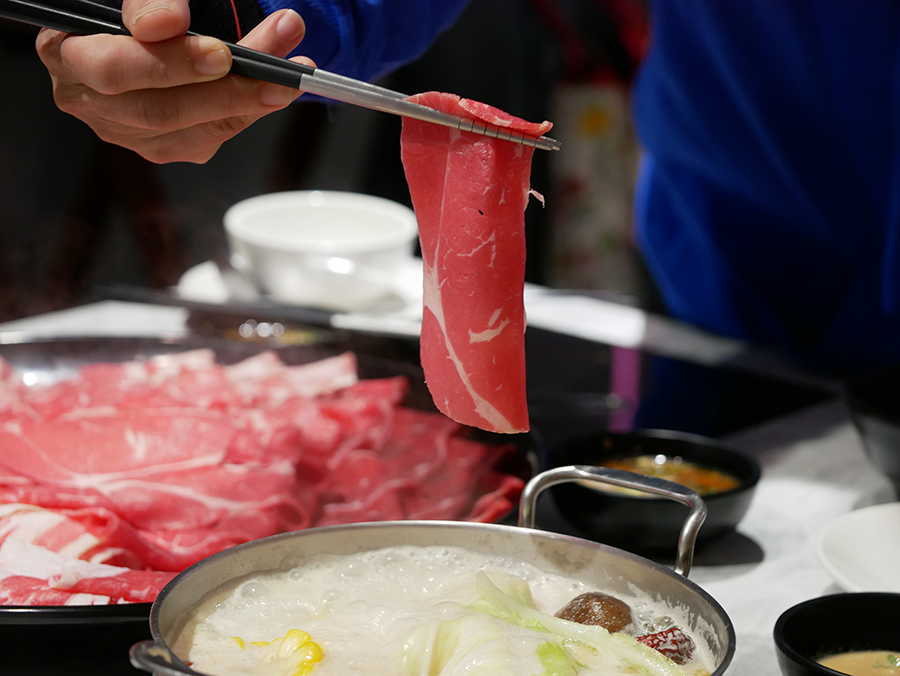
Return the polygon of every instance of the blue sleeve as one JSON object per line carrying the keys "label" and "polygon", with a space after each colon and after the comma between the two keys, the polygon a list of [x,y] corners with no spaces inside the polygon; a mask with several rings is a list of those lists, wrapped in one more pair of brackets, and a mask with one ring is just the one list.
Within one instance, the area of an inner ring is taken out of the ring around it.
{"label": "blue sleeve", "polygon": [[868,367],[900,359],[900,152],[900,4],[892,0],[851,3],[841,0],[658,0],[653,3],[653,43],[637,79],[633,100],[637,127],[646,155],[635,205],[636,235],[647,263],[672,314],[716,332],[782,348],[833,368]]}
{"label": "blue sleeve", "polygon": [[260,0],[261,7],[267,15],[279,9],[288,8],[296,10],[306,22],[306,37],[294,54],[308,56],[322,69],[366,81],[374,80],[421,56],[439,34],[451,26],[467,4],[467,0]]}

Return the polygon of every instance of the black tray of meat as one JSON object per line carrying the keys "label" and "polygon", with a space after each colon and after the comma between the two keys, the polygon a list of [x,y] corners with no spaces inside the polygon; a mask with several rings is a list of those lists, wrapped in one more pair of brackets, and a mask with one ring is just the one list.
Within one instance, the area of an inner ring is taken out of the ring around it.
{"label": "black tray of meat", "polygon": [[203,338],[176,340],[117,338],[15,341],[6,335],[0,347],[0,540],[0,637],[5,647],[3,676],[72,676],[135,673],[127,660],[128,646],[147,637],[149,607],[157,592],[179,571],[218,550],[279,532],[349,522],[416,519],[499,521],[514,519],[519,492],[536,467],[538,452],[532,435],[492,435],[458,425],[435,411],[414,352],[405,341],[323,334],[324,339],[308,345],[284,346]]}

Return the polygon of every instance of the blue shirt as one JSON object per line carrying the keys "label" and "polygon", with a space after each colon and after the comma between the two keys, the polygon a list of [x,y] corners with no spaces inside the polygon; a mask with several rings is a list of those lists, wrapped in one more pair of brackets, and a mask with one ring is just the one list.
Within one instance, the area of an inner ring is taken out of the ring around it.
{"label": "blue shirt", "polygon": [[850,372],[900,361],[900,243],[898,239],[900,189],[900,4],[891,0],[657,0],[653,6],[653,44],[639,74],[634,91],[635,120],[646,153],[636,199],[636,236],[648,265],[673,315],[716,332],[776,347],[817,367]]}
{"label": "blue shirt", "polygon": [[293,8],[302,16],[306,25],[306,36],[295,53],[311,57],[319,68],[365,81],[376,79],[419,57],[431,44],[437,35],[452,25],[466,5],[466,0],[260,0],[260,6],[267,15],[279,9]]}

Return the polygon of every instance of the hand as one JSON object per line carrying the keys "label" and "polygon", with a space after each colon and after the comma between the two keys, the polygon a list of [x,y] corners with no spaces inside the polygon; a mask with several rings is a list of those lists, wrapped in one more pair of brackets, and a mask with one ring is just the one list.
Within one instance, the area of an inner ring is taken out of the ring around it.
{"label": "hand", "polygon": [[[212,37],[185,36],[190,20],[187,0],[124,0],[123,19],[133,37],[109,35],[75,36],[48,29],[40,31],[36,44],[39,56],[50,73],[57,107],[87,123],[102,140],[131,149],[154,163],[182,161],[201,163],[208,161],[223,143],[265,115],[288,106],[301,91],[228,74],[232,55],[222,42]],[[306,28],[300,16],[292,10],[281,10],[266,18],[240,42],[244,46],[284,57],[301,42]],[[300,56],[294,60],[314,66],[312,61]]]}

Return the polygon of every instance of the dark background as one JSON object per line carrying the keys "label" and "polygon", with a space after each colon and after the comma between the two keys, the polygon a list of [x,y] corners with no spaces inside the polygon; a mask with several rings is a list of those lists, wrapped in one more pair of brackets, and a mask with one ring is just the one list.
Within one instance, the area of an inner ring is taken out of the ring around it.
{"label": "dark background", "polygon": [[[275,190],[298,189],[353,190],[410,203],[399,157],[400,118],[362,109],[304,101],[264,119],[227,143],[207,165],[153,165],[131,152],[100,142],[86,125],[54,107],[49,76],[34,51],[35,28],[0,20],[0,79],[5,94],[0,99],[0,322],[93,300],[98,289],[115,283],[164,289],[192,265],[227,255],[221,221],[226,208],[243,198]],[[441,90],[484,101],[531,121],[548,120],[554,87],[563,80],[585,78],[597,67],[627,80],[634,70],[603,1],[595,0],[473,0],[461,18],[421,59],[394,74],[384,84],[406,93]],[[547,237],[552,227],[550,210],[534,207],[525,213],[529,246],[528,281],[544,283]],[[536,152],[531,185],[546,194],[549,189],[549,152]],[[550,20],[564,17],[563,32]],[[548,18],[547,11],[564,13]]]}

